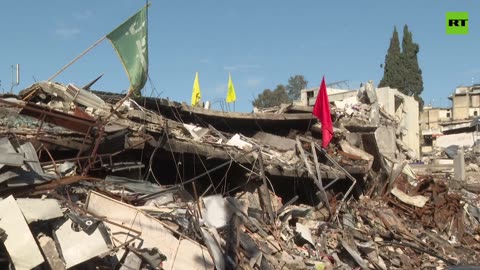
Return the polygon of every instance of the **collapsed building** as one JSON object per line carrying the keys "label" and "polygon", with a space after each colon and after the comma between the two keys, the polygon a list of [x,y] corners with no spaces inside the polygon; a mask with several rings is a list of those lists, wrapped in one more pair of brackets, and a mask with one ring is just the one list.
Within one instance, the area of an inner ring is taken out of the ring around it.
{"label": "collapsed building", "polygon": [[[375,88],[372,81],[367,83],[368,91],[373,94],[369,96],[374,99],[372,103],[374,104],[372,114],[366,117],[371,117],[373,128],[378,127],[379,113],[379,107],[383,108],[382,113],[386,113],[391,117],[395,118],[398,123],[396,130],[381,131],[386,132],[391,139],[399,137],[401,145],[404,145],[411,150],[410,155],[412,159],[420,159],[420,142],[419,117],[419,104],[414,97],[405,95],[396,89],[388,87]],[[330,102],[334,102],[336,107],[351,112],[351,107],[357,104],[358,100],[357,96],[358,90],[350,90],[327,88]],[[302,106],[313,106],[315,102],[315,98],[318,93],[318,89],[313,88],[301,90],[301,99],[295,103]]]}
{"label": "collapsed building", "polygon": [[391,105],[380,104],[380,91],[369,82],[345,99],[331,99],[335,135],[328,149],[320,148],[321,128],[308,106],[288,104],[264,112],[246,113],[213,111],[167,100],[147,97],[128,99],[116,94],[89,91],[80,87],[51,82],[39,82],[15,95],[6,95],[0,98],[1,123],[0,186],[0,233],[3,244],[0,248],[1,268],[30,269],[385,269],[428,269],[461,265],[479,264],[480,234],[480,200],[477,194],[460,186],[451,189],[444,176],[416,175],[409,163],[417,158],[418,150],[409,146],[411,131],[418,139],[418,131],[410,130],[406,97],[402,100],[395,94]]}

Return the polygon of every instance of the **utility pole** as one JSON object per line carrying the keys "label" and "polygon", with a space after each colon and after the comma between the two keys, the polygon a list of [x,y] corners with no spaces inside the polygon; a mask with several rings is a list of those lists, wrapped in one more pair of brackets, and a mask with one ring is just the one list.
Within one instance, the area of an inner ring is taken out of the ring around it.
{"label": "utility pole", "polygon": [[17,65],[11,65],[11,84],[10,93],[13,93],[13,89],[14,87],[19,85],[20,75],[20,68],[19,64],[15,64]]}

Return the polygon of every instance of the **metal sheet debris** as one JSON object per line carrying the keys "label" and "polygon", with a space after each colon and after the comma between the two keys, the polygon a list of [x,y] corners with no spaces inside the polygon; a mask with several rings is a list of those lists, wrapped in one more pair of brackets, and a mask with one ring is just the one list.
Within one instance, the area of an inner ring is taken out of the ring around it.
{"label": "metal sheet debris", "polygon": [[24,159],[24,155],[17,153],[15,149],[8,139],[8,137],[1,137],[0,140],[0,169],[4,167],[3,166],[7,165],[14,166],[19,166],[23,165]]}
{"label": "metal sheet debris", "polygon": [[21,162],[20,163],[16,155],[18,154],[13,147],[13,146],[10,142],[10,140],[6,137],[1,137],[0,140],[0,169],[4,167],[2,166],[9,165],[14,165],[21,166],[23,163],[23,158]]}

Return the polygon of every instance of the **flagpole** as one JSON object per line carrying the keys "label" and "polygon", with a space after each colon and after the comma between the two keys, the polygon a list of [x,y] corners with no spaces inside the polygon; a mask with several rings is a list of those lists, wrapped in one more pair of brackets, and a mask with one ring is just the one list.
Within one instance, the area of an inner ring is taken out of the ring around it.
{"label": "flagpole", "polygon": [[79,55],[78,56],[63,67],[56,73],[49,78],[48,79],[47,81],[50,81],[56,77],[66,69],[81,58],[83,56],[100,43],[107,38],[104,36],[98,40],[88,48]]}

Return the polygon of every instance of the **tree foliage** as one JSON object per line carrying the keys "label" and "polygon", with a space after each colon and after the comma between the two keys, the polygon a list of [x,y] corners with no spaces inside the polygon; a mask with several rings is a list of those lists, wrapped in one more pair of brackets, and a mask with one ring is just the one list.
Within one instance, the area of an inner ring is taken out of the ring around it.
{"label": "tree foliage", "polygon": [[379,84],[379,87],[383,87],[388,86],[392,88],[396,88],[403,93],[403,73],[404,69],[403,64],[401,57],[400,44],[398,34],[396,27],[395,26],[392,37],[390,40],[390,45],[387,53],[385,58],[384,71],[384,75],[382,79]]}
{"label": "tree foliage", "polygon": [[387,86],[398,89],[401,92],[407,95],[415,97],[419,103],[421,109],[423,106],[423,100],[420,95],[423,91],[423,83],[422,72],[419,66],[417,56],[419,52],[419,45],[413,41],[412,33],[408,30],[408,26],[405,24],[403,31],[402,47],[400,52],[400,47],[398,33],[395,26],[388,51],[385,58],[384,75],[378,86],[381,87]]}
{"label": "tree foliage", "polygon": [[291,100],[298,100],[300,97],[301,90],[307,88],[308,82],[304,77],[303,75],[294,75],[289,78],[286,88],[288,95]]}
{"label": "tree foliage", "polygon": [[265,108],[277,106],[283,103],[291,103],[292,100],[289,97],[287,93],[286,88],[283,84],[278,84],[274,91],[270,90],[271,89],[266,89],[261,93],[255,99],[252,103],[252,105],[258,108]]}
{"label": "tree foliage", "polygon": [[405,84],[404,93],[411,96],[412,95],[418,100],[421,106],[419,107],[423,107],[423,100],[420,96],[423,91],[423,83],[422,72],[419,66],[418,62],[417,55],[419,51],[419,45],[413,41],[412,33],[408,30],[408,26],[406,24],[404,27],[402,45],[402,56],[404,67],[404,80]]}

